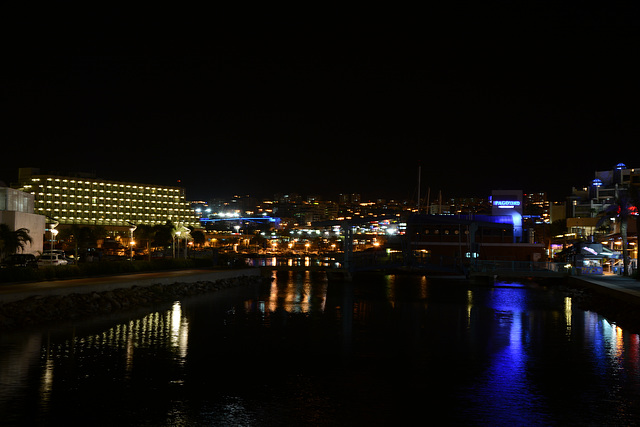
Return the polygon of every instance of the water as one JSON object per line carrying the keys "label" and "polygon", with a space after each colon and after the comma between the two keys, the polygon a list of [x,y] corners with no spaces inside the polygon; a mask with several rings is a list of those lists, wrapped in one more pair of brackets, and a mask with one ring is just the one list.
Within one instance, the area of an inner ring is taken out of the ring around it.
{"label": "water", "polygon": [[437,281],[417,276],[366,276],[349,283],[328,283],[325,277],[308,273],[286,273],[271,284],[226,290],[141,311],[11,333],[0,333],[0,425],[135,425],[139,426],[406,425],[435,423],[445,425],[636,425],[640,419],[640,340],[637,334],[621,329],[595,313],[578,309],[570,298],[554,288],[530,283],[499,283],[495,288],[448,280]]}

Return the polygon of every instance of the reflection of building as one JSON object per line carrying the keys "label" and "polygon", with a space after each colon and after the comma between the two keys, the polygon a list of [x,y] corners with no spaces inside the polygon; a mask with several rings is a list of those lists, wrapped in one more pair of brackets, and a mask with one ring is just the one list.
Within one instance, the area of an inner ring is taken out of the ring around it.
{"label": "reflection of building", "polygon": [[27,242],[23,252],[26,253],[36,254],[43,251],[43,241],[42,237],[45,232],[45,216],[34,214],[34,196],[30,194],[14,189],[5,187],[0,187],[0,223],[8,225],[10,229],[14,231],[21,228],[29,230],[28,233],[32,240],[30,244]]}
{"label": "reflection of building", "polygon": [[184,189],[177,187],[163,186],[103,180],[95,177],[80,176],[76,177],[40,174],[37,169],[21,168],[19,178],[20,189],[31,194],[34,198],[34,209],[36,213],[55,219],[62,224],[99,225],[107,227],[129,227],[131,223],[154,225],[171,221],[175,224],[198,226],[197,218],[185,199]]}

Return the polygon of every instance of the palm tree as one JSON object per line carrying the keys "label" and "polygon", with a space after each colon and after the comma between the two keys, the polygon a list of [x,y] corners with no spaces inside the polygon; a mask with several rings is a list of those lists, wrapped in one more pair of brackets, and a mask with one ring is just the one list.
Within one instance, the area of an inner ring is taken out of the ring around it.
{"label": "palm tree", "polygon": [[154,231],[155,229],[153,244],[155,246],[163,246],[165,247],[171,245],[175,228],[175,227],[171,221],[166,221],[166,224],[158,224],[154,225]]}
{"label": "palm tree", "polygon": [[188,227],[192,229],[191,234],[190,232],[192,239],[193,237],[194,244],[200,247],[206,242],[206,238],[204,233],[200,230],[193,230],[193,227]]}
{"label": "palm tree", "polygon": [[617,218],[620,224],[620,232],[622,239],[623,271],[623,276],[628,276],[628,251],[627,244],[628,246],[627,237],[628,221],[634,210],[634,206],[628,197],[620,196],[615,199],[614,203],[610,205],[603,211],[603,215],[597,223],[597,227],[601,226],[612,218]]}
{"label": "palm tree", "polygon": [[83,226],[76,224],[72,224],[61,229],[60,234],[61,238],[67,239],[69,242],[73,242],[75,246],[75,256],[78,257],[79,252],[83,252],[89,248],[95,248],[98,244],[98,240],[104,239],[107,234],[106,229],[102,226]]}
{"label": "palm tree", "polygon": [[147,255],[148,260],[151,260],[151,252],[150,247],[151,243],[154,238],[156,233],[156,229],[152,226],[144,224],[139,224],[134,232],[137,241],[141,241],[146,245]]}
{"label": "palm tree", "polygon": [[75,249],[74,252],[76,261],[78,260],[79,254],[80,238],[82,231],[82,227],[77,224],[72,224],[72,225],[61,230],[59,238],[61,239],[66,239],[74,242]]}
{"label": "palm tree", "polygon": [[6,224],[0,224],[0,258],[4,258],[6,256],[17,252],[19,248],[23,252],[26,244],[32,242],[32,239],[29,234],[29,230],[25,228],[20,228],[14,231]]}
{"label": "palm tree", "polygon": [[640,281],[640,259],[638,247],[640,243],[640,239],[637,238],[640,234],[640,187],[635,185],[629,186],[629,193],[632,205],[632,213],[635,218],[636,224],[636,280]]}

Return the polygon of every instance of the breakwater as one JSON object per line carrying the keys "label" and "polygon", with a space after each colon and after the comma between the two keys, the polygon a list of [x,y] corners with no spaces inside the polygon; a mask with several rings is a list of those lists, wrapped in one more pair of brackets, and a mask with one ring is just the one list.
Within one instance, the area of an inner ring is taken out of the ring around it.
{"label": "breakwater", "polygon": [[171,302],[189,296],[213,292],[223,289],[257,283],[271,280],[259,275],[239,275],[214,280],[180,281],[169,283],[160,283],[140,285],[135,285],[100,291],[87,289],[83,292],[61,293],[46,295],[33,295],[26,298],[10,302],[0,303],[0,329],[17,328],[51,321],[70,320],[131,309],[166,302]]}

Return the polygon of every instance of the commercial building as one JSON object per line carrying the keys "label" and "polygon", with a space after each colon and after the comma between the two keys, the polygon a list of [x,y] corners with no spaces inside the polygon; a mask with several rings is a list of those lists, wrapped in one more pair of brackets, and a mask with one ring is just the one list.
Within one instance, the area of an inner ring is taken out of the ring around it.
{"label": "commercial building", "polygon": [[[620,218],[610,218],[608,222],[603,216],[611,206],[615,208],[618,203],[625,200],[632,202],[635,191],[640,189],[640,169],[627,167],[624,163],[619,163],[609,170],[596,171],[592,180],[584,187],[580,189],[574,188],[571,195],[567,198],[566,209],[567,233],[551,244],[557,248],[563,247],[561,254],[578,269],[582,269],[582,274],[602,274],[602,272],[618,272],[622,270],[623,261],[621,255],[623,243]],[[626,233],[627,250],[630,260],[628,264],[633,269],[637,268],[636,262],[638,252],[636,219],[637,209],[633,205],[628,212],[631,216],[626,221],[627,228]],[[602,226],[609,224],[608,230]]]}
{"label": "commercial building", "polygon": [[103,226],[107,229],[118,229],[142,224],[149,225],[163,224],[169,221],[175,224],[198,227],[199,223],[197,216],[186,200],[184,189],[179,187],[165,186],[105,180],[91,176],[66,176],[50,174],[40,174],[40,170],[29,168],[20,168],[18,188],[32,196],[34,200],[34,213],[45,216],[62,224],[97,225]]}
{"label": "commercial building", "polygon": [[23,253],[38,255],[43,249],[43,238],[45,231],[45,217],[34,213],[34,196],[30,194],[11,188],[0,186],[0,223],[5,224],[13,231],[23,228],[27,230],[29,235],[32,239],[31,244],[27,242],[24,248]]}
{"label": "commercial building", "polygon": [[467,215],[414,215],[409,218],[407,225],[407,233],[410,245],[413,249],[427,253],[431,260],[445,264],[467,259],[525,261],[542,261],[545,257],[545,248],[543,244],[523,241],[523,193],[519,190],[494,190],[489,200],[492,207],[492,215],[471,214]]}
{"label": "commercial building", "polygon": [[628,196],[631,186],[640,187],[640,169],[636,168],[628,168],[624,163],[618,163],[612,170],[596,171],[594,179],[585,187],[579,189],[573,188],[571,196],[568,197],[567,208],[567,218],[593,218],[598,216],[619,198],[624,196]]}

